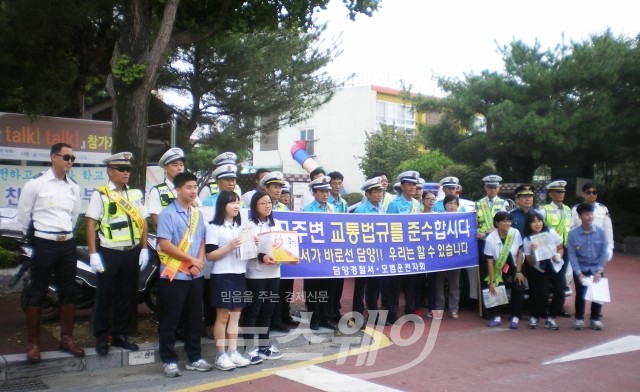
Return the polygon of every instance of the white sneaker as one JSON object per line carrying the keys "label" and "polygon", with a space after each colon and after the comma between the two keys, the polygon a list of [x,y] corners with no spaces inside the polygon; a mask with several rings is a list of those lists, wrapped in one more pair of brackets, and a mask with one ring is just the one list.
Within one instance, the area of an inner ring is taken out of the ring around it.
{"label": "white sneaker", "polygon": [[254,348],[254,349],[248,352],[247,354],[249,358],[250,362],[250,364],[255,365],[259,364],[263,362],[263,360],[259,354],[259,350],[258,348]]}
{"label": "white sneaker", "polygon": [[236,366],[231,360],[227,354],[228,353],[223,353],[219,355],[218,356],[214,364],[215,367],[221,370],[226,371],[231,370],[236,368]]}
{"label": "white sneaker", "polygon": [[245,357],[236,350],[230,353],[228,353],[229,358],[234,365],[239,368],[248,366],[251,363],[250,360]]}
{"label": "white sneaker", "polygon": [[529,330],[530,329],[537,329],[538,319],[534,317],[530,317],[528,325]]}
{"label": "white sneaker", "polygon": [[274,345],[270,345],[269,347],[263,348],[258,351],[259,356],[263,359],[268,360],[275,360],[280,359],[284,356]]}
{"label": "white sneaker", "polygon": [[559,326],[555,320],[556,319],[548,318],[545,324],[545,327],[548,329],[555,330],[559,330]]}
{"label": "white sneaker", "polygon": [[213,368],[213,366],[203,359],[199,359],[199,360],[192,363],[188,363],[185,365],[185,369],[187,370],[194,371],[192,370],[203,372],[211,371]]}
{"label": "white sneaker", "polygon": [[177,377],[181,375],[178,367],[177,363],[165,363],[164,366],[163,371],[165,376],[168,377],[172,378]]}

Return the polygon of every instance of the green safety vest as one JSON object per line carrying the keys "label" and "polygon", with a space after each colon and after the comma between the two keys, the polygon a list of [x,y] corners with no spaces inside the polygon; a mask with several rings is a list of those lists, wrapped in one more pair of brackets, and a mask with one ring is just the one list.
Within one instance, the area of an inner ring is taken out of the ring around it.
{"label": "green safety vest", "polygon": [[544,223],[551,229],[553,229],[562,237],[563,241],[563,245],[567,245],[568,239],[568,235],[570,228],[571,212],[568,206],[563,204],[560,218],[556,213],[556,211],[551,204],[548,204],[543,207],[545,211],[545,219]]}
{"label": "green safety vest", "polygon": [[492,208],[489,208],[488,197],[484,197],[476,203],[477,224],[479,233],[485,233],[494,227],[493,222],[493,218],[495,214],[503,209],[504,205],[504,200],[498,197],[497,196],[494,202]]}
{"label": "green safety vest", "polygon": [[163,208],[167,206],[172,203],[175,199],[176,198],[173,192],[171,191],[166,183],[163,183],[159,184],[154,187],[158,190],[160,198],[161,206]]}
{"label": "green safety vest", "polygon": [[[102,200],[104,212],[99,226],[99,230],[108,244],[102,244],[107,247],[114,246],[114,247],[136,245],[141,237],[141,228],[138,228],[136,223],[132,221],[125,211],[116,205],[115,213],[110,214],[110,206],[112,202],[106,194],[99,191]],[[132,193],[133,189],[128,189],[129,202],[134,205],[142,200],[142,193],[138,191]]]}

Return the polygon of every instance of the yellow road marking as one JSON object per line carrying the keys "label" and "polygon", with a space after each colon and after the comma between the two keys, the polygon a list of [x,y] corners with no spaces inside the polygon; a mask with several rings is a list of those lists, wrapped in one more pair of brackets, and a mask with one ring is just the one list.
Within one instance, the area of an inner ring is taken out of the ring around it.
{"label": "yellow road marking", "polygon": [[267,370],[259,371],[254,373],[231,378],[178,390],[176,392],[189,392],[204,391],[254,380],[270,376],[277,372],[288,369],[294,369],[317,364],[324,363],[343,358],[373,351],[388,347],[393,344],[388,337],[381,332],[368,327],[363,332],[371,337],[371,343],[364,347],[360,347],[315,359],[298,362],[294,364],[276,367]]}

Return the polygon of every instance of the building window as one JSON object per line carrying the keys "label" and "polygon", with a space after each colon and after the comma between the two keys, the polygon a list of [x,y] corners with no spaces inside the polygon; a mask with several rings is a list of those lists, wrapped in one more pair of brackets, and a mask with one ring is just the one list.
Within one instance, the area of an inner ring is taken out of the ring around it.
{"label": "building window", "polygon": [[400,103],[396,103],[378,100],[377,105],[376,119],[380,123],[393,126],[404,129],[406,130],[408,134],[413,134],[415,127],[415,109],[411,106]]}
{"label": "building window", "polygon": [[273,151],[278,149],[278,131],[274,130],[268,134],[261,133],[260,138],[260,151]]}
{"label": "building window", "polygon": [[315,147],[316,137],[314,128],[305,128],[299,130],[299,140],[303,140],[306,144],[306,148],[305,148],[307,152],[310,156],[315,157]]}

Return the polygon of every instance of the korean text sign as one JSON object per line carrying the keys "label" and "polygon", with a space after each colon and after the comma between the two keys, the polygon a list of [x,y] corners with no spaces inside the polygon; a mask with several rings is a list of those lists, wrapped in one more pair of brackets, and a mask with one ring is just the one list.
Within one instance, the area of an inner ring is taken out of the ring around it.
{"label": "korean text sign", "polygon": [[282,222],[286,229],[298,232],[299,236],[300,262],[294,265],[282,265],[282,278],[358,277],[365,276],[382,276],[412,274],[478,266],[478,254],[476,236],[476,220],[474,212],[460,213],[409,214],[335,214],[292,212],[274,212],[275,216]]}

